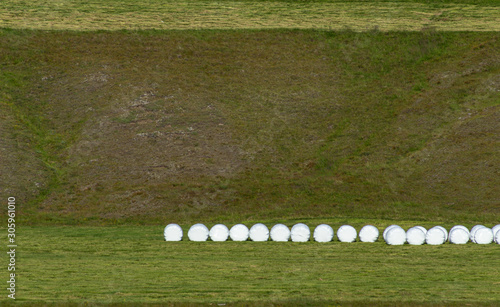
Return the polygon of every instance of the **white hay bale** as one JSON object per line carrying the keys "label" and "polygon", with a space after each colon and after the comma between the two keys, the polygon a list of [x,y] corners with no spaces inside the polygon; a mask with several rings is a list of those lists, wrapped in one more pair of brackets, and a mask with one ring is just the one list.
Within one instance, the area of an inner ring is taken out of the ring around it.
{"label": "white hay bale", "polygon": [[411,228],[406,232],[406,237],[407,242],[411,245],[421,245],[425,243],[426,233],[419,227],[416,226]]}
{"label": "white hay bale", "polygon": [[402,229],[399,225],[391,225],[389,226],[384,230],[383,235],[383,239],[386,240],[386,236],[387,232],[393,228],[398,227]]}
{"label": "white hay bale", "polygon": [[257,242],[267,241],[269,238],[269,230],[266,225],[265,225],[261,223],[257,223],[250,228],[249,235],[251,240]]}
{"label": "white hay bale", "polygon": [[427,233],[427,229],[422,226],[413,226],[423,231],[425,235]]}
{"label": "white hay bale", "polygon": [[445,236],[445,241],[449,240],[448,239],[448,233],[447,229],[443,227],[438,225],[439,226],[435,226],[435,228],[439,228],[440,229],[444,232]]}
{"label": "white hay bale", "polygon": [[450,229],[449,236],[450,237],[451,232],[457,229],[461,229],[465,231],[465,233],[466,231],[470,239],[470,232],[468,228],[462,225],[456,225],[454,226]]}
{"label": "white hay bale", "polygon": [[209,229],[204,225],[200,223],[193,225],[189,228],[188,235],[189,240],[194,241],[205,241],[208,239],[209,233]]}
{"label": "white hay bale", "polygon": [[474,239],[475,232],[479,229],[487,226],[481,225],[476,225],[474,226],[473,226],[470,232],[470,240],[475,243],[476,243]]}
{"label": "white hay bale", "polygon": [[249,236],[249,231],[248,227],[243,224],[236,224],[230,229],[229,234],[230,238],[234,241],[244,241],[248,240]]}
{"label": "white hay bale", "polygon": [[493,233],[491,229],[486,227],[481,227],[476,230],[474,236],[474,242],[478,244],[488,244],[492,243],[494,238]]}
{"label": "white hay bale", "polygon": [[215,224],[210,230],[209,235],[212,241],[219,242],[226,241],[229,235],[229,231],[228,227],[222,224]]}
{"label": "white hay bale", "polygon": [[491,228],[494,235],[496,235],[497,231],[499,231],[500,229],[500,224],[499,224],[497,225],[496,225]]}
{"label": "white hay bale", "polygon": [[311,234],[311,232],[309,228],[306,224],[302,223],[296,223],[291,229],[291,240],[294,242],[305,242],[309,241]]}
{"label": "white hay bale", "polygon": [[286,225],[282,224],[276,224],[271,228],[270,235],[272,241],[281,242],[287,242],[290,238],[290,230]]}
{"label": "white hay bale", "polygon": [[499,244],[500,244],[500,229],[498,229],[495,234],[495,238],[494,238],[496,243]]}
{"label": "white hay bale", "polygon": [[426,243],[430,245],[439,245],[443,244],[446,240],[447,235],[446,231],[443,231],[442,227],[433,227],[427,231],[426,236]]}
{"label": "white hay bale", "polygon": [[181,241],[183,236],[183,232],[181,227],[177,224],[171,223],[166,226],[164,230],[164,235],[165,241]]}
{"label": "white hay bale", "polygon": [[366,225],[360,230],[359,234],[359,238],[361,242],[376,242],[379,236],[379,229],[372,225]]}
{"label": "white hay bale", "polygon": [[313,235],[315,241],[323,243],[332,241],[332,240],[334,236],[334,231],[332,227],[326,224],[319,224],[315,229]]}
{"label": "white hay bale", "polygon": [[340,242],[344,242],[348,243],[355,242],[357,236],[357,232],[355,228],[349,225],[342,225],[337,231],[337,236]]}
{"label": "white hay bale", "polygon": [[392,245],[403,245],[406,241],[406,231],[402,228],[401,227],[396,225],[396,227],[392,227],[386,232],[385,236],[385,240],[387,244]]}
{"label": "white hay bale", "polygon": [[450,230],[449,237],[449,242],[453,244],[466,244],[469,240],[470,239],[468,229],[464,227],[454,227]]}

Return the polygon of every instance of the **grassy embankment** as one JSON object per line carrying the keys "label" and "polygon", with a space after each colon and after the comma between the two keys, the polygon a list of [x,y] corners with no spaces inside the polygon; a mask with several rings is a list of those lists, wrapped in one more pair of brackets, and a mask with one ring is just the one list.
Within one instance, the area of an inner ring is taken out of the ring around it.
{"label": "grassy embankment", "polygon": [[490,223],[498,223],[500,211],[498,199],[499,61],[498,33],[411,32],[342,32],[269,30],[265,31],[202,31],[89,33],[2,31],[3,142],[10,146],[3,164],[8,192],[16,196],[23,205],[25,223],[152,223],[208,221],[231,221],[328,217],[345,217]]}

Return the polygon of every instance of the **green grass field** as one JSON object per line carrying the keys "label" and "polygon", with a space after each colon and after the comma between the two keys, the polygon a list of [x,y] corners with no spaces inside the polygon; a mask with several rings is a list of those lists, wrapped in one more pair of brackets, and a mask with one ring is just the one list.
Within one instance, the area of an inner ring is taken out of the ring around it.
{"label": "green grass field", "polygon": [[[4,204],[0,208],[5,217],[7,197],[16,196],[17,291],[15,303],[1,290],[0,305],[47,306],[151,305],[332,306],[453,306],[500,305],[500,245],[387,246],[381,238],[374,244],[363,243],[189,242],[163,242],[163,228],[169,223],[179,223],[186,233],[192,223],[216,224],[294,223],[344,225],[376,225],[381,231],[388,225],[414,226],[493,225],[500,223],[500,138],[500,4],[494,0],[312,1],[64,1],[6,1],[0,1],[0,193]],[[0,265],[7,267],[8,257],[4,252]],[[0,235],[7,236],[6,217]],[[7,268],[0,275],[8,281]]]}
{"label": "green grass field", "polygon": [[[497,305],[500,301],[499,283],[500,263],[497,245],[482,246],[474,244],[462,246],[448,244],[441,246],[387,246],[384,242],[368,243],[333,243],[221,242],[164,242],[161,226],[135,227],[48,227],[23,227],[19,230],[18,303],[35,304],[40,302],[51,303],[109,304],[114,303],[163,303],[168,302],[218,304],[242,304],[254,306],[275,304],[304,305],[336,305],[348,302],[355,304],[405,305],[409,306],[426,304],[475,305]],[[411,222],[400,221],[403,226],[412,226]],[[340,225],[338,220],[329,220],[332,225]],[[362,226],[362,222],[354,221],[353,226]],[[386,225],[392,221],[375,221]]]}

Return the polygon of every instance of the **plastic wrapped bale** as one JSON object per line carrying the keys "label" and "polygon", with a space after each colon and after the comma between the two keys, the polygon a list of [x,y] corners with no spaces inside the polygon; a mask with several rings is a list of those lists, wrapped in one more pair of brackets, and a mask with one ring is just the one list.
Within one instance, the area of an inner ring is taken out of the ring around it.
{"label": "plastic wrapped bale", "polygon": [[303,223],[296,223],[291,229],[291,240],[294,242],[305,242],[309,241],[311,234],[310,228],[305,224]]}
{"label": "plastic wrapped bale", "polygon": [[427,229],[425,227],[421,226],[413,226],[423,231],[425,235],[427,233]]}
{"label": "plastic wrapped bale", "polygon": [[446,240],[447,235],[445,231],[441,230],[443,229],[439,227],[433,227],[427,231],[426,236],[426,243],[430,245],[439,245],[443,244]]}
{"label": "plastic wrapped bale", "polygon": [[396,225],[394,224],[389,226],[384,230],[383,235],[383,239],[386,240],[386,235],[388,231],[395,227],[398,227],[402,229],[399,225]]}
{"label": "plastic wrapped bale", "polygon": [[500,224],[498,224],[491,228],[494,235],[496,235],[497,231],[499,231],[500,229]]}
{"label": "plastic wrapped bale", "polygon": [[402,228],[399,226],[395,226],[397,227],[392,227],[386,232],[385,236],[385,240],[387,244],[392,245],[403,245],[406,241],[406,231]]}
{"label": "plastic wrapped bale", "polygon": [[183,232],[181,227],[177,224],[172,223],[167,225],[164,230],[164,235],[165,241],[181,241],[183,236]]}
{"label": "plastic wrapped bale", "polygon": [[440,229],[444,232],[445,236],[445,241],[449,240],[448,239],[448,233],[447,229],[443,227],[438,225],[439,226],[435,226],[435,228],[439,228]]}
{"label": "plastic wrapped bale", "polygon": [[272,241],[281,242],[287,242],[290,238],[290,234],[291,234],[290,230],[286,225],[282,224],[276,224],[271,228],[270,235]]}
{"label": "plastic wrapped bale", "polygon": [[189,230],[188,232],[188,236],[189,240],[194,241],[199,241],[197,242],[205,241],[208,239],[209,235],[209,230],[205,225],[198,223],[199,224],[192,225]]}
{"label": "plastic wrapped bale", "polygon": [[462,225],[457,225],[453,226],[450,230],[449,235],[453,230],[457,229],[461,229],[467,232],[468,235],[470,235],[470,232],[468,228]]}
{"label": "plastic wrapped bale", "polygon": [[209,235],[212,241],[219,242],[226,241],[229,235],[229,231],[228,227],[222,224],[215,224],[210,230]]}
{"label": "plastic wrapped bale", "polygon": [[337,231],[337,236],[340,242],[344,242],[348,243],[355,242],[357,236],[357,232],[355,228],[353,226],[347,225],[342,225]]}
{"label": "plastic wrapped bale", "polygon": [[269,230],[266,225],[265,225],[261,223],[257,223],[250,228],[249,235],[251,240],[254,241],[258,242],[267,241],[269,238]]}
{"label": "plastic wrapped bale", "polygon": [[421,245],[425,243],[426,233],[419,227],[416,226],[411,228],[406,232],[406,241],[411,245]]}
{"label": "plastic wrapped bale", "polygon": [[494,238],[493,233],[491,229],[486,227],[483,227],[476,230],[474,236],[474,242],[478,244],[488,244],[492,243]]}
{"label": "plastic wrapped bale", "polygon": [[359,234],[359,238],[361,242],[376,242],[379,236],[379,229],[372,225],[366,225],[360,230]]}
{"label": "plastic wrapped bale", "polygon": [[334,231],[332,227],[326,224],[319,224],[315,229],[313,235],[315,241],[324,243],[325,242],[331,242],[334,236]]}
{"label": "plastic wrapped bale", "polygon": [[249,236],[249,231],[248,227],[243,224],[235,224],[230,230],[229,234],[230,238],[234,241],[244,241],[248,240]]}
{"label": "plastic wrapped bale", "polygon": [[495,234],[495,242],[498,244],[500,244],[500,229],[498,229]]}
{"label": "plastic wrapped bale", "polygon": [[449,237],[449,242],[453,244],[466,244],[469,240],[470,239],[468,229],[464,227],[454,227],[450,230]]}
{"label": "plastic wrapped bale", "polygon": [[470,235],[470,239],[473,243],[477,243],[474,240],[474,236],[476,231],[480,228],[487,227],[483,225],[476,225],[474,226],[473,226],[469,234]]}

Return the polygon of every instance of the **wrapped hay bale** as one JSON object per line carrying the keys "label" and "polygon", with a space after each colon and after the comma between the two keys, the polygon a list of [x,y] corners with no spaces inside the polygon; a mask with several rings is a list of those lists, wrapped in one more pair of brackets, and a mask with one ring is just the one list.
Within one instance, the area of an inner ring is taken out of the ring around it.
{"label": "wrapped hay bale", "polygon": [[357,232],[355,228],[349,225],[344,225],[339,228],[337,232],[337,236],[340,242],[344,242],[348,243],[355,242],[357,236]]}
{"label": "wrapped hay bale", "polygon": [[379,236],[379,229],[372,225],[366,225],[360,230],[359,235],[359,237],[361,242],[376,242]]}
{"label": "wrapped hay bale", "polygon": [[394,224],[389,226],[384,230],[383,234],[383,238],[386,242],[386,235],[388,231],[395,227],[398,227],[402,229],[399,225],[396,225]]}
{"label": "wrapped hay bale", "polygon": [[463,226],[459,227],[455,226],[450,230],[449,237],[449,242],[453,244],[466,244],[469,240],[470,239],[469,232],[467,228]]}
{"label": "wrapped hay bale", "polygon": [[287,242],[289,239],[291,234],[290,230],[286,225],[282,224],[276,224],[271,228],[270,235],[272,241],[281,242]]}
{"label": "wrapped hay bale", "polygon": [[265,225],[261,223],[257,223],[250,228],[249,235],[251,240],[257,242],[267,241],[269,238],[269,229]]}
{"label": "wrapped hay bale", "polygon": [[165,241],[181,241],[183,236],[183,232],[181,227],[178,224],[172,223],[166,226],[164,230],[164,235]]}
{"label": "wrapped hay bale", "polygon": [[193,225],[189,229],[188,233],[188,237],[190,241],[195,241],[199,242],[207,240],[209,235],[209,229],[204,225],[200,223]]}
{"label": "wrapped hay bale", "polygon": [[421,245],[425,243],[426,233],[419,227],[416,226],[411,228],[406,232],[406,241],[411,245]]}
{"label": "wrapped hay bale", "polygon": [[313,235],[315,241],[325,243],[323,242],[328,242],[332,241],[334,235],[334,231],[332,227],[326,224],[319,224],[315,229]]}
{"label": "wrapped hay bale", "polygon": [[443,231],[442,227],[433,227],[427,231],[426,236],[426,243],[430,245],[439,245],[443,244],[446,240],[447,236],[447,232]]}
{"label": "wrapped hay bale", "polygon": [[470,240],[474,243],[476,243],[474,239],[475,232],[479,229],[487,226],[481,225],[476,225],[474,226],[473,226],[470,232]]}
{"label": "wrapped hay bale", "polygon": [[427,229],[422,226],[414,226],[417,228],[423,231],[425,235],[427,233]]}
{"label": "wrapped hay bale", "polygon": [[500,229],[498,229],[495,234],[495,238],[494,238],[496,243],[499,244],[500,244]]}
{"label": "wrapped hay bale", "polygon": [[494,238],[493,233],[491,229],[487,227],[480,227],[475,231],[474,238],[474,242],[478,244],[488,244],[492,243]]}
{"label": "wrapped hay bale", "polygon": [[457,229],[461,229],[465,231],[469,234],[470,234],[469,229],[466,227],[462,225],[456,225],[451,228],[449,233],[450,233],[454,230]]}
{"label": "wrapped hay bale", "polygon": [[229,230],[226,225],[220,224],[215,224],[210,230],[209,235],[212,241],[219,242],[226,241],[229,235]]}
{"label": "wrapped hay bale", "polygon": [[311,234],[309,227],[306,224],[302,223],[297,223],[292,227],[291,232],[291,240],[294,242],[305,242],[309,241]]}
{"label": "wrapped hay bale", "polygon": [[403,245],[406,241],[406,231],[401,227],[397,225],[392,225],[387,228],[386,229],[384,238],[387,244],[392,245]]}
{"label": "wrapped hay bale", "polygon": [[235,224],[230,230],[229,234],[230,238],[234,241],[244,241],[248,240],[249,236],[249,231],[248,227],[242,224]]}
{"label": "wrapped hay bale", "polygon": [[444,232],[445,236],[445,241],[449,240],[448,239],[448,233],[447,229],[444,228],[444,227],[437,225],[439,226],[435,226],[435,228],[439,228],[440,229]]}
{"label": "wrapped hay bale", "polygon": [[495,237],[496,233],[500,230],[500,224],[498,224],[491,228],[494,235]]}

